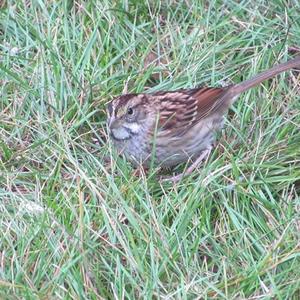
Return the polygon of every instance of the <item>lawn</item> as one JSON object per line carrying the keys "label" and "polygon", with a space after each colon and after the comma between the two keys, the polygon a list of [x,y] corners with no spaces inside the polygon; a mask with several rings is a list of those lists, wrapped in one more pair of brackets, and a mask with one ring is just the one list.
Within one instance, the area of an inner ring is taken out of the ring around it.
{"label": "lawn", "polygon": [[[218,143],[206,162],[191,175],[176,183],[162,182],[156,168],[135,176],[133,166],[116,155],[106,132],[106,104],[120,93],[190,88],[202,85],[221,86],[240,82],[273,65],[288,60],[300,51],[300,1],[220,1],[164,0],[40,1],[7,1],[0,2],[0,299],[300,299],[300,73],[296,70],[286,72],[243,94],[227,116],[224,129],[218,133]],[[172,172],[182,172],[186,166],[182,165]]]}

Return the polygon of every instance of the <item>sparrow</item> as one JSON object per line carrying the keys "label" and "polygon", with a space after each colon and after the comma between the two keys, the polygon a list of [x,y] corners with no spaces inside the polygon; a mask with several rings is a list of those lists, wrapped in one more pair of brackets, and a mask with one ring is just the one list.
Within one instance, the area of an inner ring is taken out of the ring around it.
{"label": "sparrow", "polygon": [[[110,137],[117,150],[136,166],[141,165],[148,168],[153,163],[164,168],[173,167],[190,160],[195,162],[188,169],[185,174],[190,174],[201,161],[207,157],[215,142],[215,133],[223,127],[224,117],[232,104],[237,100],[239,95],[266,80],[290,69],[300,66],[300,56],[286,62],[276,65],[249,79],[242,82],[224,87],[203,87],[188,89],[181,89],[173,91],[162,91],[151,93],[127,94],[121,95],[113,99],[107,106],[108,116],[107,123]],[[180,180],[182,175],[173,177],[174,182]]]}

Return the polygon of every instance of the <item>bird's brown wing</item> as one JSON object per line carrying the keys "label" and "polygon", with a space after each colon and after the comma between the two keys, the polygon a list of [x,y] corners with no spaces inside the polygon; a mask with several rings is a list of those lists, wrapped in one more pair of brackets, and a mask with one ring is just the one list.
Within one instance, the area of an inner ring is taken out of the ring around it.
{"label": "bird's brown wing", "polygon": [[220,88],[202,87],[193,89],[180,90],[172,92],[161,92],[154,94],[155,97],[160,104],[159,118],[158,123],[159,134],[164,135],[166,134],[171,135],[173,131],[175,135],[182,135],[192,126],[196,123],[208,117],[215,112],[217,112],[222,106],[223,102],[223,96],[229,88]]}

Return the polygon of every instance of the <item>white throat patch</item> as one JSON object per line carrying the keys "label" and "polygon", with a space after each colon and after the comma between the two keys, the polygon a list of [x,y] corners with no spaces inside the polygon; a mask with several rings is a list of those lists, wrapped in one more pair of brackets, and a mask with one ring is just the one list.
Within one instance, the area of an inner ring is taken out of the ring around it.
{"label": "white throat patch", "polygon": [[124,127],[129,129],[131,132],[136,134],[140,131],[140,127],[142,127],[137,123],[126,123],[128,124],[124,125]]}
{"label": "white throat patch", "polygon": [[127,129],[123,127],[119,127],[121,128],[113,129],[111,130],[112,134],[115,139],[122,140],[128,139],[130,136],[130,134]]}
{"label": "white throat patch", "polygon": [[130,135],[139,133],[141,126],[137,123],[128,123],[119,128],[114,128],[112,129],[112,133],[115,138],[120,140],[124,140],[130,138]]}

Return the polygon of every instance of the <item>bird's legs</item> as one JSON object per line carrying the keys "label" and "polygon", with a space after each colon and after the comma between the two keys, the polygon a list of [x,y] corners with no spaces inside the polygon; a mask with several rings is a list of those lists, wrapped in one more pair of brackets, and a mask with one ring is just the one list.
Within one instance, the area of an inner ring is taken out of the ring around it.
{"label": "bird's legs", "polygon": [[208,157],[211,151],[211,148],[205,150],[203,150],[197,159],[193,162],[191,166],[189,166],[185,172],[177,175],[175,176],[168,177],[163,179],[162,181],[170,181],[177,182],[181,180],[184,177],[191,174],[201,163],[204,160]]}

